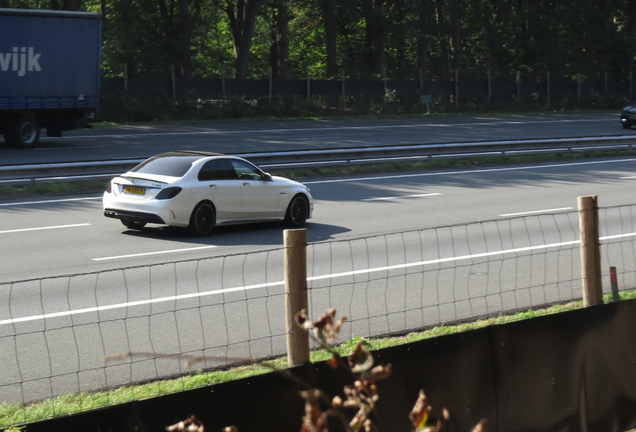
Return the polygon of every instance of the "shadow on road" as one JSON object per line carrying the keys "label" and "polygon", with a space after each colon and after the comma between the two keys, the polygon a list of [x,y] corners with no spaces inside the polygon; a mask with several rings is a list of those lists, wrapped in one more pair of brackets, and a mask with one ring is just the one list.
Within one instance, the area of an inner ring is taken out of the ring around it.
{"label": "shadow on road", "polygon": [[[252,246],[256,245],[267,246],[283,246],[283,231],[289,228],[281,222],[272,222],[270,223],[262,223],[238,225],[222,227],[216,227],[212,235],[205,237],[197,237],[190,234],[187,229],[167,226],[147,226],[139,231],[124,228],[123,235],[186,243],[203,246],[207,245],[224,246]],[[349,232],[350,229],[333,225],[308,222],[306,226],[308,241],[313,242],[325,241],[331,239],[336,235]]]}

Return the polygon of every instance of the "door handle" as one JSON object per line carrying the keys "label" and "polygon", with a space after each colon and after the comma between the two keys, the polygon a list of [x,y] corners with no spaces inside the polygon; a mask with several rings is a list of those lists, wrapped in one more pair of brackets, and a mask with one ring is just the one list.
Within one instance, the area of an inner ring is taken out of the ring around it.
{"label": "door handle", "polygon": [[215,187],[218,185],[214,184],[210,184],[209,187]]}
{"label": "door handle", "polygon": [[244,184],[243,182],[243,186],[250,186],[250,183],[249,182],[245,182]]}

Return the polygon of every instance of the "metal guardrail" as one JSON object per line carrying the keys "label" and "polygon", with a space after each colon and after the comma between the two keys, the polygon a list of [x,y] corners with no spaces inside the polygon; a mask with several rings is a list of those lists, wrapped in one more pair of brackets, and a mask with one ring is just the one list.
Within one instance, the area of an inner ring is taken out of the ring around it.
{"label": "metal guardrail", "polygon": [[[356,164],[380,163],[424,159],[493,155],[520,154],[532,154],[550,152],[569,152],[605,149],[622,149],[631,150],[636,143],[636,136],[615,136],[613,137],[594,137],[476,142],[470,143],[420,144],[359,148],[352,148],[300,151],[288,151],[236,154],[266,169],[281,169],[308,166],[350,166]],[[26,184],[96,180],[112,177],[129,170],[145,159],[123,159],[121,160],[0,166],[0,185],[22,185]]]}

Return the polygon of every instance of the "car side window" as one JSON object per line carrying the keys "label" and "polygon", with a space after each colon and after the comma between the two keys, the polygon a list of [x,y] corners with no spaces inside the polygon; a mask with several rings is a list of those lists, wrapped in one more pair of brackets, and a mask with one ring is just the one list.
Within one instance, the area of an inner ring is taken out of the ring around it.
{"label": "car side window", "polygon": [[233,159],[229,161],[233,168],[236,174],[239,179],[262,180],[262,172],[250,164],[239,160]]}
{"label": "car side window", "polygon": [[224,180],[235,179],[236,177],[234,170],[229,165],[226,160],[222,159],[212,159],[205,164],[201,169],[198,175],[199,181],[220,180]]}

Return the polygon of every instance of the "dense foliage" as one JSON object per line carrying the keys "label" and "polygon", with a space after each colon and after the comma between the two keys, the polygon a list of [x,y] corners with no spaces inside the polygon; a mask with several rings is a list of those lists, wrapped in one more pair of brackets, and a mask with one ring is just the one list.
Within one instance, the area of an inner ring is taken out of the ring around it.
{"label": "dense foliage", "polygon": [[0,0],[0,7],[84,10],[102,13],[104,17],[103,62],[104,77],[139,76],[168,76],[172,68],[179,77],[209,77],[264,78],[271,74],[276,78],[330,78],[344,73],[349,78],[387,77],[394,79],[423,79],[450,80],[457,69],[465,76],[483,76],[490,71],[492,79],[514,80],[519,72],[523,80],[544,81],[548,71],[554,80],[574,80],[578,74],[590,80],[626,81],[632,72],[636,45],[636,0],[573,0],[566,2],[554,0],[173,0]]}

